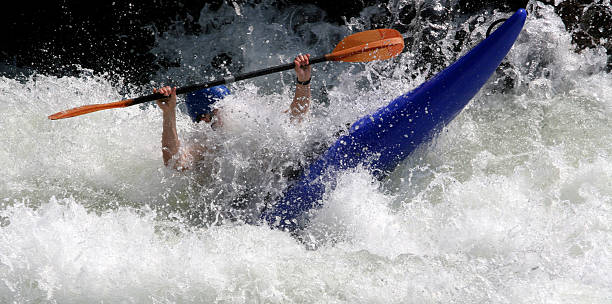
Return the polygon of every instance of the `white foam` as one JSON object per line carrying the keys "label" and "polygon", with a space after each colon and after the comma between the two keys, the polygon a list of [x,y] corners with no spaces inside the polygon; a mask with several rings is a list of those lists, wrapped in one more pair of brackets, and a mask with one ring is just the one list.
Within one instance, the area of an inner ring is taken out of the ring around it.
{"label": "white foam", "polygon": [[[608,303],[612,295],[611,261],[612,143],[612,78],[601,70],[605,57],[598,49],[575,54],[571,41],[554,12],[543,7],[539,18],[530,13],[526,28],[508,57],[518,81],[515,90],[501,94],[491,82],[431,144],[421,147],[385,180],[376,181],[362,167],[342,174],[335,189],[326,193],[323,206],[304,233],[305,245],[288,234],[260,226],[231,222],[211,226],[214,220],[232,211],[231,202],[242,195],[257,196],[255,210],[281,192],[288,182],[279,176],[279,168],[300,158],[316,141],[331,142],[337,129],[384,104],[386,100],[412,88],[422,81],[391,77],[384,81],[366,80],[376,74],[402,75],[415,64],[410,53],[394,62],[337,66],[315,70],[315,76],[335,84],[326,95],[331,105],[313,103],[313,115],[296,127],[284,112],[292,97],[291,74],[235,84],[232,95],[218,104],[225,114],[226,129],[217,133],[202,125],[194,126],[182,111],[178,116],[178,129],[184,144],[200,139],[219,145],[206,166],[212,171],[176,173],[163,167],[160,149],[161,113],[152,105],[103,111],[65,120],[49,121],[45,116],[66,108],[121,99],[120,89],[135,97],[149,88],[118,88],[102,76],[62,77],[37,76],[21,82],[0,77],[0,302],[47,302],[70,303],[96,302],[161,303],[242,302],[429,303],[449,302],[558,303],[573,302]],[[294,31],[291,21],[304,14],[292,11],[279,12],[270,7],[231,6],[222,15],[235,21],[202,36],[160,39],[160,52],[180,49],[186,66],[207,61],[201,57],[231,45],[239,45],[245,70],[282,63],[300,50],[324,51],[338,38],[325,32],[342,33],[341,27],[319,21]],[[180,69],[163,74],[180,82],[192,77]],[[316,47],[300,40],[311,31],[320,42]],[[202,44],[219,34],[234,40],[218,40],[218,44]]]}

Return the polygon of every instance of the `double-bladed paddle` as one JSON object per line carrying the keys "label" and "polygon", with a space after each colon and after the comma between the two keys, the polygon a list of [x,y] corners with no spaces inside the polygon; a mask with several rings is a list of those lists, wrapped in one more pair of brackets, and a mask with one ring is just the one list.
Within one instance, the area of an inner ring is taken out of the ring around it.
{"label": "double-bladed paddle", "polygon": [[[309,62],[311,64],[328,61],[359,62],[365,62],[388,59],[398,55],[404,49],[404,43],[403,38],[397,30],[389,29],[376,29],[353,34],[343,39],[330,54],[310,59]],[[81,106],[56,113],[48,116],[49,119],[54,120],[72,117],[107,109],[126,107],[167,97],[165,95],[158,93],[148,95],[109,103]],[[176,94],[183,94],[202,89],[211,87],[278,72],[293,69],[295,64],[292,63],[259,70],[225,78],[206,83],[193,85],[177,88]]]}

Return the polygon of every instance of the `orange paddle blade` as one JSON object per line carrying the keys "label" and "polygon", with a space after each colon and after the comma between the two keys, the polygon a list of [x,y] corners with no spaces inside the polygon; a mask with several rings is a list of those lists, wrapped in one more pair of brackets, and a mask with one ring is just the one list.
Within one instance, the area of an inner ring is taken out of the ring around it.
{"label": "orange paddle blade", "polygon": [[103,110],[108,109],[126,107],[131,105],[134,99],[128,99],[115,102],[103,104],[98,104],[82,106],[71,109],[65,110],[48,116],[49,119],[54,120],[72,117]]}
{"label": "orange paddle blade", "polygon": [[365,62],[377,60],[385,60],[397,56],[404,49],[404,43],[402,35],[396,30],[392,29],[377,29],[356,33],[351,35],[342,40],[330,54],[324,55],[328,60],[350,62]]}

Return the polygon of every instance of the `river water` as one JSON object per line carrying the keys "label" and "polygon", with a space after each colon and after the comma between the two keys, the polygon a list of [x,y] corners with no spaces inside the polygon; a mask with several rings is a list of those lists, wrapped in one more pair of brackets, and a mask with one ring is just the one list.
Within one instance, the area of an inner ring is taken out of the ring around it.
{"label": "river water", "polygon": [[[492,78],[462,113],[431,142],[414,152],[390,176],[377,181],[362,167],[341,174],[336,189],[326,192],[323,208],[299,236],[248,223],[248,213],[272,201],[289,183],[280,173],[292,163],[305,162],[317,144],[330,144],[340,128],[421,84],[430,74],[424,61],[409,50],[396,59],[365,64],[327,63],[313,67],[313,104],[310,117],[298,125],[291,124],[285,112],[293,96],[292,71],[230,85],[233,94],[219,103],[224,115],[224,129],[215,131],[204,125],[193,125],[183,111],[178,114],[178,128],[183,144],[202,140],[215,149],[197,169],[179,173],[165,168],[161,159],[161,111],[152,105],[104,111],[58,121],[49,121],[46,116],[74,106],[112,101],[149,92],[152,87],[206,80],[216,75],[207,63],[223,51],[233,59],[223,69],[248,71],[290,61],[298,53],[325,54],[344,36],[363,29],[376,8],[369,8],[342,27],[321,21],[322,12],[313,7],[294,7],[279,11],[271,6],[227,5],[213,14],[206,6],[199,21],[204,30],[200,36],[184,35],[180,25],[158,36],[157,55],[181,61],[178,67],[159,72],[147,89],[117,82],[83,69],[81,77],[33,75],[0,79],[0,303],[306,303],[611,303],[612,291],[612,76],[605,72],[606,56],[604,49],[588,49],[578,54],[560,19],[551,8],[533,3],[524,29],[507,58],[505,68]],[[508,14],[497,13],[471,34],[471,41],[456,54],[451,51],[453,30],[440,42],[447,65],[480,40],[490,22]],[[465,25],[458,21],[450,26],[454,30]],[[505,87],[503,77],[511,80],[512,87]]]}

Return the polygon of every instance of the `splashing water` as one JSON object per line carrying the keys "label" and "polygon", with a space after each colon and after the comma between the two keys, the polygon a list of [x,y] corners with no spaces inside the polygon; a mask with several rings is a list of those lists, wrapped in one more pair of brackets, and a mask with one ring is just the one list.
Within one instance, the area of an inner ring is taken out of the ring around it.
{"label": "splashing water", "polygon": [[[332,143],[338,129],[423,82],[427,71],[411,76],[421,58],[409,51],[393,61],[354,65],[333,63],[315,66],[313,82],[314,99],[311,117],[299,125],[291,124],[285,111],[292,97],[292,74],[284,73],[232,85],[233,94],[218,104],[224,110],[225,128],[214,133],[206,126],[192,124],[186,114],[179,112],[178,127],[182,142],[205,141],[216,148],[199,170],[178,173],[163,167],[160,148],[161,113],[154,105],[104,111],[59,121],[48,121],[46,116],[64,108],[121,99],[123,91],[135,96],[144,91],[129,86],[117,87],[103,76],[57,77],[38,75],[19,80],[0,77],[0,176],[0,302],[84,303],[91,302],[129,303],[274,302],[396,303],[481,302],[524,303],[609,303],[612,298],[612,209],[612,75],[605,73],[606,51],[598,48],[576,53],[559,17],[548,7],[537,3],[505,64],[466,108],[432,143],[422,146],[385,179],[377,181],[361,167],[341,174],[336,189],[326,194],[323,208],[299,237],[249,223],[249,215],[274,199],[289,183],[282,171],[299,162],[307,163],[315,145]],[[212,13],[205,6],[200,22],[204,30],[201,36],[183,36],[179,27],[172,32],[159,34],[158,54],[181,57],[181,67],[158,74],[155,83],[200,81],[213,75],[208,64],[222,50],[231,50],[227,72],[246,71],[290,61],[298,52],[327,53],[340,38],[365,22],[369,9],[343,27],[324,22],[323,13],[314,7],[296,7],[280,11],[270,6],[233,5]],[[457,58],[443,43],[446,64]],[[473,45],[486,30],[485,25],[472,34]],[[504,86],[504,76],[512,79],[512,88]]]}

